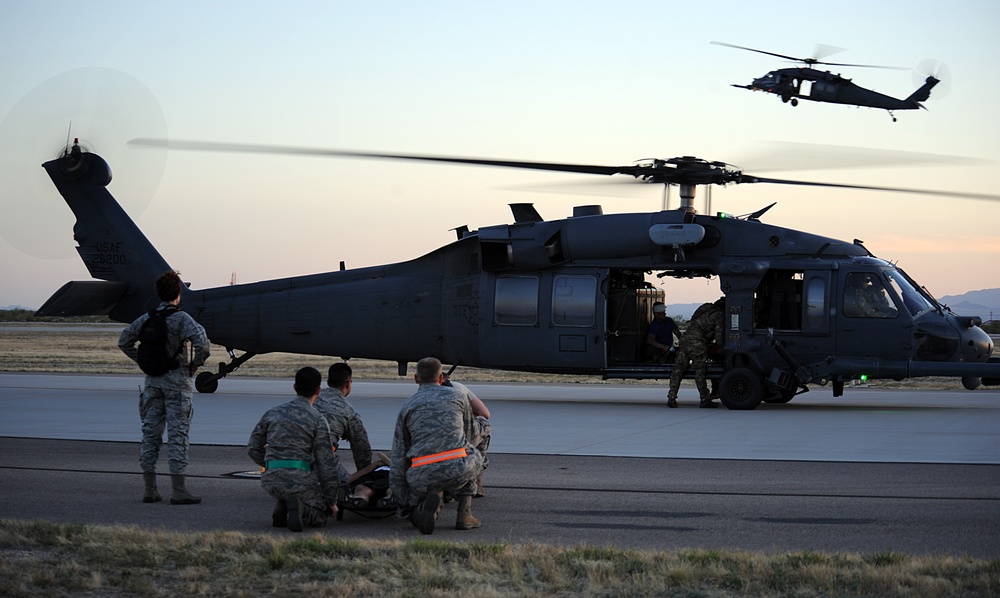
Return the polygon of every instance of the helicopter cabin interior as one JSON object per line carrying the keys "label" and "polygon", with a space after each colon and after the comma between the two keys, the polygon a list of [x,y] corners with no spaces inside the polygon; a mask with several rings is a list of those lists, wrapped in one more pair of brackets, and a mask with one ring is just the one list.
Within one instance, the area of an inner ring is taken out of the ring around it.
{"label": "helicopter cabin interior", "polygon": [[484,320],[481,329],[481,351],[487,362],[503,366],[528,366],[537,371],[595,373],[611,366],[640,364],[646,361],[646,336],[654,302],[664,301],[665,293],[646,282],[643,270],[574,268],[546,273],[506,273],[493,275],[492,296],[486,295],[493,316]]}

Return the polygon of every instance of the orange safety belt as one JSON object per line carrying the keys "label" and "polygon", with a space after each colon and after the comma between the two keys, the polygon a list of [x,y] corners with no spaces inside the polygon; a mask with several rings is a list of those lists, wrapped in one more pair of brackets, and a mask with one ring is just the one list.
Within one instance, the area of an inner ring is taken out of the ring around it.
{"label": "orange safety belt", "polygon": [[411,461],[411,467],[417,467],[433,463],[459,458],[463,458],[467,456],[467,449],[463,447],[434,454],[413,458]]}

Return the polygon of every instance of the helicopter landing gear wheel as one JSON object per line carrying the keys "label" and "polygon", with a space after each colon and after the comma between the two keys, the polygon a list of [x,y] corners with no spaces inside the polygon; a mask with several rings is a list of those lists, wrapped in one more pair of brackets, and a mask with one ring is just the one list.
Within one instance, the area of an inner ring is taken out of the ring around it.
{"label": "helicopter landing gear wheel", "polygon": [[214,393],[218,387],[218,378],[210,372],[205,371],[198,374],[195,380],[195,388],[199,393],[208,394]]}
{"label": "helicopter landing gear wheel", "polygon": [[798,101],[796,98],[792,98],[790,101],[791,105],[794,107],[798,105]]}
{"label": "helicopter landing gear wheel", "polygon": [[763,400],[763,383],[760,377],[751,369],[744,367],[735,367],[724,374],[720,382],[720,394],[721,402],[730,410],[754,410]]}
{"label": "helicopter landing gear wheel", "polygon": [[962,378],[962,384],[965,389],[970,390],[976,390],[982,383],[982,379],[978,377],[969,377],[967,376]]}

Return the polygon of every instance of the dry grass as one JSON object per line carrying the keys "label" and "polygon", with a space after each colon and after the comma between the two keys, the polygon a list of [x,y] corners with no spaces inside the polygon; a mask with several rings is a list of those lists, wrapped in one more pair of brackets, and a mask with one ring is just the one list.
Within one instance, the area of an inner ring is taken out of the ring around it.
{"label": "dry grass", "polygon": [[[138,374],[138,367],[121,353],[117,346],[121,326],[92,324],[72,324],[73,331],[66,331],[67,324],[35,323],[15,324],[7,323],[0,326],[0,371],[105,374]],[[323,372],[338,358],[286,353],[270,353],[253,357],[231,375],[255,377],[293,377],[296,370],[305,366],[313,366]],[[575,382],[601,383],[600,377],[518,373],[476,368],[462,368],[462,380],[467,381],[509,381],[570,383]],[[355,379],[398,379],[397,364],[393,362],[365,359],[351,359]],[[218,362],[230,360],[224,347],[212,345],[212,355],[206,368],[216,371]],[[410,364],[409,375],[413,375],[413,364]]]}
{"label": "dry grass", "polygon": [[0,520],[0,592],[9,596],[121,596],[207,595],[212,596],[615,596],[922,596],[991,596],[1000,594],[1000,561],[958,557],[916,557],[892,552],[831,554],[809,551],[767,554],[716,550],[639,551],[579,546],[567,548],[546,545],[464,544],[418,539],[405,542],[344,540],[321,533],[296,537],[220,532],[196,534],[114,527]]}
{"label": "dry grass", "polygon": [[[116,348],[121,325],[77,323],[3,323],[0,327],[0,371],[103,374],[137,374],[137,367]],[[271,353],[253,357],[232,376],[292,378],[297,369],[309,365],[323,372],[338,358],[286,353]],[[480,382],[605,383],[622,384],[622,380],[605,381],[596,376],[582,376],[522,373],[478,368],[461,368],[462,381]],[[398,379],[396,363],[392,362],[353,358],[350,362],[356,379],[381,380]],[[935,388],[956,390],[961,388],[960,380],[950,378],[915,378],[901,381],[873,380],[866,385],[871,388]],[[230,360],[222,346],[212,345],[212,357],[207,368],[216,372],[218,362]],[[663,385],[665,380],[630,380],[623,383]],[[408,373],[414,373],[412,363]]]}

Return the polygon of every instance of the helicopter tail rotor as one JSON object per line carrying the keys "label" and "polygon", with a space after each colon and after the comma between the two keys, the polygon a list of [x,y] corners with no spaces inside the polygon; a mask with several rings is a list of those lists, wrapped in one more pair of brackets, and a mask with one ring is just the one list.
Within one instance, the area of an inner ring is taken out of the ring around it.
{"label": "helicopter tail rotor", "polygon": [[914,84],[918,86],[923,85],[929,76],[939,80],[928,99],[938,100],[944,98],[950,93],[951,87],[951,75],[950,70],[944,62],[934,59],[925,59],[918,64],[912,71],[912,76]]}

